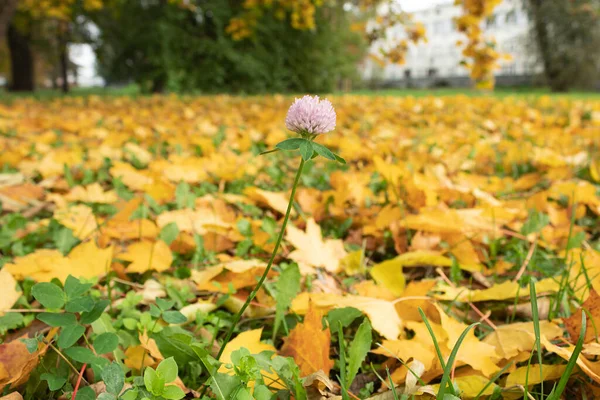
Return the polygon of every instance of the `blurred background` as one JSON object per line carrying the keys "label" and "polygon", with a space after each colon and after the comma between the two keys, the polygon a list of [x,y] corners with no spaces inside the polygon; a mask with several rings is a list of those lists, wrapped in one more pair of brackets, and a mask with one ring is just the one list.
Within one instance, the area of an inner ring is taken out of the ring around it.
{"label": "blurred background", "polygon": [[0,93],[43,91],[64,92],[89,90],[152,93],[175,92],[207,93],[324,92],[384,89],[479,88],[543,88],[554,91],[583,90],[600,91],[600,0],[208,0],[0,0]]}

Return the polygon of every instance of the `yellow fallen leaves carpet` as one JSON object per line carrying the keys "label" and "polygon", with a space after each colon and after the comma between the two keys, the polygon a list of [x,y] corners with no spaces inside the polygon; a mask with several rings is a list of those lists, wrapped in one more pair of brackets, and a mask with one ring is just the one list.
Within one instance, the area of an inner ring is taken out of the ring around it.
{"label": "yellow fallen leaves carpet", "polygon": [[[322,318],[333,309],[356,308],[369,319],[375,333],[368,360],[390,371],[393,382],[408,393],[425,398],[433,393],[443,372],[431,338],[418,312],[419,307],[428,315],[445,359],[468,323],[478,321],[482,324],[467,336],[457,356],[453,377],[464,398],[496,393],[508,398],[522,398],[524,387],[540,383],[540,365],[524,370],[535,344],[528,285],[535,280],[539,296],[542,341],[547,362],[542,366],[543,380],[559,380],[580,330],[580,304],[600,325],[600,314],[596,291],[600,291],[600,102],[555,98],[430,97],[416,98],[333,96],[338,122],[336,131],[316,139],[345,157],[347,166],[333,166],[319,160],[309,164],[299,187],[294,210],[267,290],[261,290],[245,316],[267,321],[275,313],[274,286],[284,263],[297,263],[302,277],[301,293],[291,301],[290,313],[296,316],[296,327],[269,343],[267,329],[250,321],[226,350],[222,361],[228,363],[235,346],[255,351],[269,350],[294,357],[304,376],[322,371],[336,382],[333,360],[339,358],[337,341]],[[158,297],[173,297],[173,290],[188,293],[186,300],[211,313],[216,307],[236,311],[264,270],[285,210],[297,159],[280,154],[257,155],[285,138],[284,117],[291,98],[280,96],[248,97],[164,97],[138,98],[68,98],[41,102],[23,98],[0,106],[0,201],[2,208],[0,235],[0,319],[14,308],[37,308],[22,295],[29,282],[65,281],[69,274],[89,280],[100,295],[107,295],[107,273],[142,296],[140,311]],[[14,340],[0,345],[0,386],[24,382],[45,348],[30,356],[14,337],[28,326],[26,322],[0,331]],[[569,399],[596,392],[600,379],[598,333],[588,330]],[[153,359],[143,343],[123,349],[133,367]],[[389,389],[389,381],[379,382],[366,362],[361,370],[362,382],[374,382],[371,394]],[[418,384],[405,366],[409,364],[422,368]],[[326,393],[339,394],[339,387],[327,385]],[[491,378],[502,369],[502,376],[488,386]],[[132,300],[123,295],[116,303]]]}

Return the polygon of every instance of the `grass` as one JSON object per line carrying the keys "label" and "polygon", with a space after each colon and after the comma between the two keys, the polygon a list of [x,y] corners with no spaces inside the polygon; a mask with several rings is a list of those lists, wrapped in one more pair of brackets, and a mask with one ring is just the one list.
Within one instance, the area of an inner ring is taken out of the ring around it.
{"label": "grass", "polygon": [[[511,97],[530,98],[535,98],[546,95],[559,98],[589,100],[600,100],[600,91],[572,91],[565,93],[553,93],[548,88],[528,87],[516,87],[514,88],[497,88],[492,92],[480,91],[476,89],[466,88],[409,89],[360,89],[349,92],[335,92],[339,95],[350,94],[372,96],[414,97],[418,98],[431,96],[442,97],[462,95],[470,97],[482,97],[491,96],[499,98]],[[0,102],[5,101],[9,102],[21,98],[32,98],[38,100],[50,100],[63,97],[116,96],[134,96],[143,95],[136,83],[121,87],[76,87],[66,94],[54,89],[39,89],[32,93],[28,92],[13,93],[0,89]]]}
{"label": "grass", "polygon": [[480,91],[476,89],[468,88],[450,88],[428,89],[360,89],[351,93],[370,96],[394,96],[403,97],[407,96],[418,97],[422,97],[433,96],[438,97],[464,95],[469,97],[492,96],[500,98],[515,96],[516,97],[538,97],[546,95],[563,98],[576,99],[596,100],[600,99],[600,91],[572,91],[565,93],[554,93],[546,88],[517,87],[513,88],[497,88],[492,92]]}

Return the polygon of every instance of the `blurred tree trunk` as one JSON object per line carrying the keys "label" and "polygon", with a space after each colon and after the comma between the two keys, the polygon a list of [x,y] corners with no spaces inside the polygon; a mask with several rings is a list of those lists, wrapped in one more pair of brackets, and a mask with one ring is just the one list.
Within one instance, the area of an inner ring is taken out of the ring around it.
{"label": "blurred tree trunk", "polygon": [[0,41],[1,43],[7,33],[7,31],[17,6],[18,0],[0,0]]}
{"label": "blurred tree trunk", "polygon": [[58,28],[59,29],[58,36],[59,59],[60,65],[60,69],[62,82],[61,89],[63,93],[69,93],[68,70],[69,66],[68,45],[68,25],[61,23]]}
{"label": "blurred tree trunk", "polygon": [[35,88],[34,73],[34,63],[33,54],[31,48],[30,37],[26,34],[21,33],[15,26],[11,24],[8,29],[7,41],[10,54],[11,72],[11,76],[10,91],[33,91]]}
{"label": "blurred tree trunk", "polygon": [[535,39],[539,54],[543,65],[544,73],[547,82],[553,92],[562,92],[568,90],[568,85],[566,85],[564,80],[560,79],[561,75],[560,66],[555,62],[554,55],[544,14],[542,7],[545,0],[529,0],[533,27]]}

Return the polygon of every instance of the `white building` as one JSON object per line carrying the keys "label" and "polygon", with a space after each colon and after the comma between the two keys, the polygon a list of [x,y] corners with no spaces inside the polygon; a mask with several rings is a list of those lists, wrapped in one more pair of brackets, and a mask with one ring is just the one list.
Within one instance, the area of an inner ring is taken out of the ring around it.
{"label": "white building", "polygon": [[[363,76],[366,80],[373,79],[387,81],[427,80],[431,84],[446,82],[448,78],[468,78],[468,70],[459,64],[463,61],[462,48],[455,44],[460,40],[466,42],[465,35],[457,31],[454,18],[460,16],[461,10],[450,1],[419,11],[412,12],[414,21],[423,23],[426,28],[427,43],[410,44],[405,65],[389,64],[383,68],[373,60],[367,60],[364,65]],[[486,20],[484,28],[486,37],[495,39],[497,49],[502,53],[511,55],[512,60],[500,60],[501,67],[495,74],[505,76],[527,76],[539,70],[535,65],[535,61],[528,49],[528,18],[520,0],[504,0],[494,11],[493,15]],[[386,49],[393,48],[394,44],[405,38],[404,28],[399,25],[388,30],[387,39],[375,42],[370,52],[376,55],[381,48]]]}

